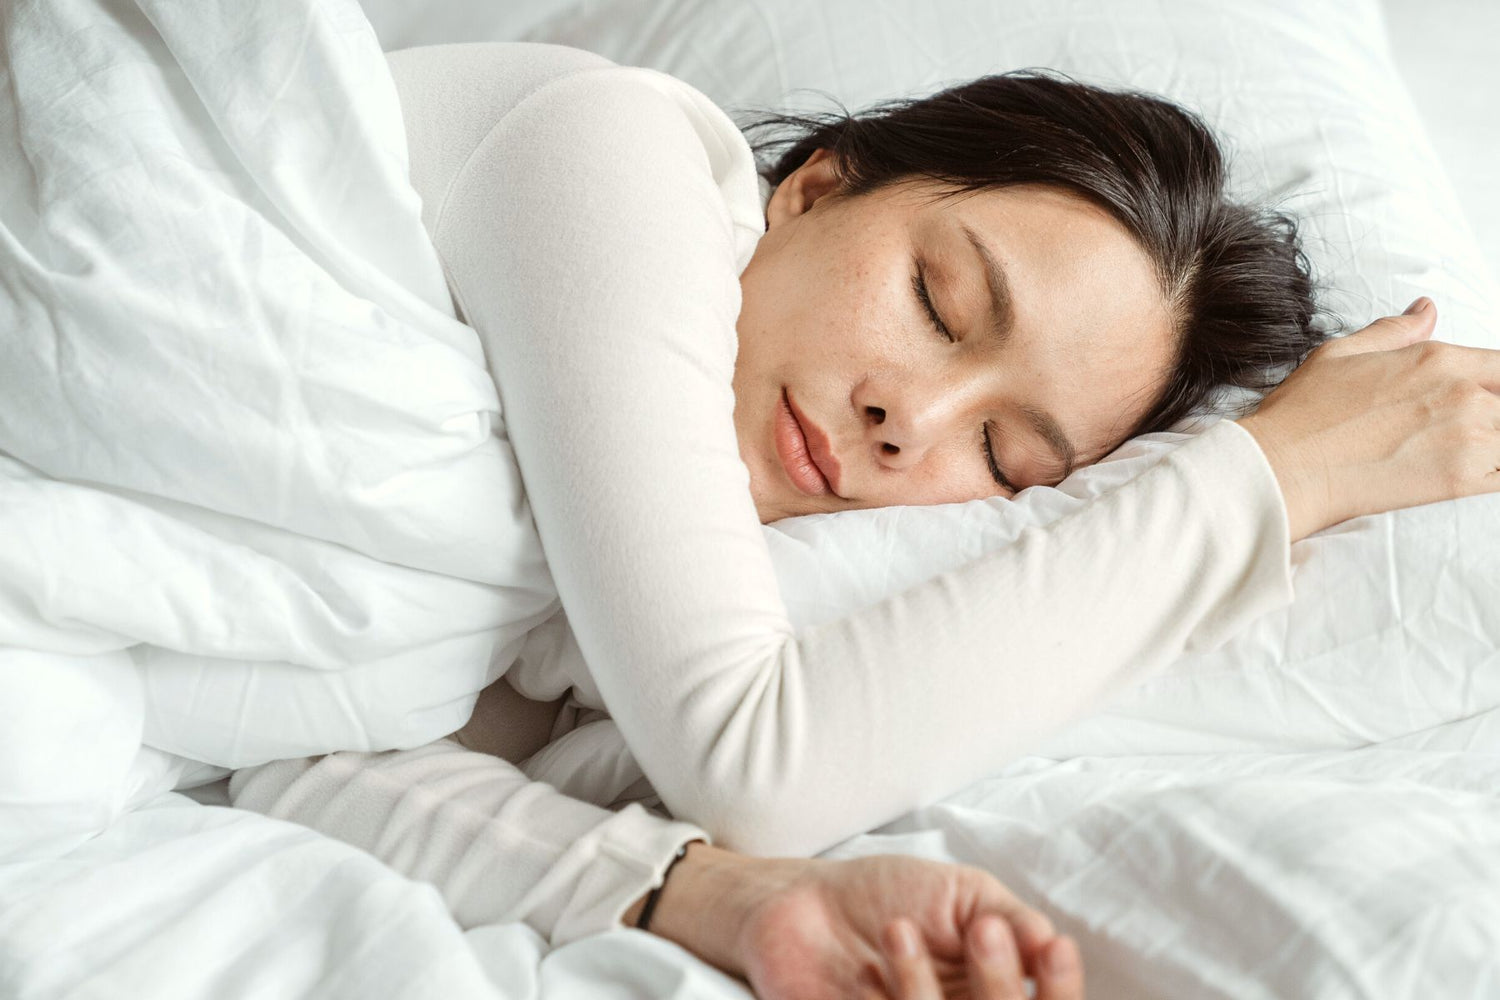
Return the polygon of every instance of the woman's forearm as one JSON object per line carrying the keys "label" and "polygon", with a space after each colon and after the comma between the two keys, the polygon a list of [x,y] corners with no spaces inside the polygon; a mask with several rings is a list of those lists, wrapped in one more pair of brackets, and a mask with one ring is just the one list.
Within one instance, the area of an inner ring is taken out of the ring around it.
{"label": "woman's forearm", "polygon": [[[1081,997],[1076,949],[1057,934],[1046,917],[1024,905],[991,876],[977,869],[897,856],[836,861],[747,857],[703,843],[701,832],[632,807],[618,814],[566,798],[544,784],[529,782],[506,763],[442,741],[416,750],[283,761],[237,773],[230,791],[236,804],[302,823],[366,849],[396,870],[437,886],[463,928],[522,918],[556,944],[637,923],[649,889],[661,887],[648,929],[729,973],[748,979],[765,1000],[853,995],[865,975],[882,963],[882,942],[893,921],[907,921],[936,955],[953,955],[985,919],[1014,946],[963,960],[1015,978],[1025,970],[1045,988],[1038,996]],[[663,882],[663,873],[684,843],[687,849]]]}
{"label": "woman's forearm", "polygon": [[323,758],[279,761],[235,773],[230,792],[235,805],[299,823],[364,849],[404,874],[436,885],[462,927],[523,919],[556,945],[619,926],[620,914],[656,883],[682,843],[706,836],[701,829],[654,815],[636,805],[617,812],[564,796],[548,785],[532,781],[508,762],[443,741],[414,749],[379,753],[338,753]]}
{"label": "woman's forearm", "polygon": [[[674,814],[694,818],[726,846],[763,854],[812,852],[976,781],[1099,704],[1108,693],[1163,668],[1191,648],[1211,648],[1291,597],[1288,528],[1271,475],[1250,436],[1231,423],[1185,445],[1139,478],[1047,527],[1028,529],[1010,546],[837,622],[804,631],[769,652],[747,642],[737,663],[721,652],[712,667],[682,659],[671,665],[692,697],[692,732],[707,741],[699,753],[674,756],[648,735],[651,688],[600,685],[628,741],[641,741],[640,760]],[[704,651],[716,645],[702,634]]]}

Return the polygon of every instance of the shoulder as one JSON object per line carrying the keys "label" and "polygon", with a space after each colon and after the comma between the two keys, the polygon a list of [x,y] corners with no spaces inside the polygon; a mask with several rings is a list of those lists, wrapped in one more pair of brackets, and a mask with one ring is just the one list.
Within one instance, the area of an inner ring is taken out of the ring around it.
{"label": "shoulder", "polygon": [[387,52],[386,59],[405,111],[418,119],[476,116],[476,109],[483,109],[494,118],[545,84],[578,72],[618,66],[609,59],[586,50],[560,45],[524,42],[481,42],[423,46]]}
{"label": "shoulder", "polygon": [[518,104],[544,86],[573,73],[616,65],[600,55],[569,47],[532,43],[465,43],[415,47],[388,53],[386,57],[399,102],[407,144],[409,179],[423,201],[423,223],[431,233],[455,175],[486,135]]}
{"label": "shoulder", "polygon": [[[681,202],[654,206],[680,218],[683,212],[705,211],[728,230],[741,269],[765,229],[760,189],[752,151],[731,119],[703,93],[671,75],[647,68],[622,66],[583,50],[531,43],[479,43],[423,47],[388,54],[407,126],[412,182],[422,195],[428,231],[436,233],[458,187],[480,184],[490,197],[543,196],[547,175],[563,172],[576,194],[621,199],[636,194],[614,208],[625,213],[653,188],[675,192]],[[507,183],[497,184],[493,175],[504,169]]]}
{"label": "shoulder", "polygon": [[651,191],[664,192],[664,197],[640,205],[677,216],[699,209],[715,215],[732,240],[737,272],[743,269],[765,229],[760,183],[753,153],[734,121],[702,92],[683,81],[654,69],[611,65],[561,77],[538,89],[528,103],[535,102],[528,122],[556,140],[555,152],[572,158],[574,167],[588,172],[594,182],[611,189],[629,188],[648,198]]}

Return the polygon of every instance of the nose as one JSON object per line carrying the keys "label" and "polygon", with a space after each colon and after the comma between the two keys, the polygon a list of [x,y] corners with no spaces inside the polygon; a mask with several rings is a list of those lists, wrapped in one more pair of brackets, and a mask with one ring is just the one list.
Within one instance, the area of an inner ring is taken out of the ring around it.
{"label": "nose", "polygon": [[919,465],[934,447],[952,439],[967,421],[979,426],[979,417],[971,417],[980,387],[977,382],[954,384],[950,379],[942,384],[871,377],[858,387],[854,401],[864,420],[866,436],[877,462],[886,468],[905,469]]}

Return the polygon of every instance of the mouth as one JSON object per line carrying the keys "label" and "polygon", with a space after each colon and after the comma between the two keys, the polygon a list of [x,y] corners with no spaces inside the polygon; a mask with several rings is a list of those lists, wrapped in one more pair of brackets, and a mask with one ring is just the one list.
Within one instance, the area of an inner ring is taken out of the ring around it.
{"label": "mouth", "polygon": [[841,471],[838,463],[833,454],[828,436],[801,414],[784,388],[774,428],[775,445],[780,459],[794,487],[808,496],[837,495]]}

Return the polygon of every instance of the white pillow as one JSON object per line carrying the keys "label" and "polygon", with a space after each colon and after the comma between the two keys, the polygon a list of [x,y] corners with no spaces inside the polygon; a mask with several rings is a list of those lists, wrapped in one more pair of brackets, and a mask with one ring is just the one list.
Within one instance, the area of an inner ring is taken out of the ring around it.
{"label": "white pillow", "polygon": [[1309,254],[1329,288],[1323,304],[1356,325],[1427,293],[1440,304],[1442,339],[1483,345],[1493,340],[1493,282],[1391,59],[1383,20],[1376,0],[1321,4],[1292,0],[1231,4],[1210,0],[1074,0],[1061,9],[1035,0],[820,0],[719,0],[710,4],[668,0],[536,0],[520,6],[445,0],[423,4],[419,20],[401,0],[362,0],[384,47],[477,40],[524,40],[578,46],[624,64],[654,67],[693,84],[733,115],[768,108],[832,110],[834,97],[853,110],[893,96],[928,92],[984,74],[1028,67],[1056,68],[1087,82],[1147,89],[1197,110],[1216,128],[1231,152],[1231,184],[1240,195],[1268,199],[1303,219]]}
{"label": "white pillow", "polygon": [[[1392,62],[1380,10],[1373,0],[1328,4],[1275,0],[1246,5],[1187,0],[1073,0],[1062,13],[1026,0],[998,2],[733,0],[683,5],[659,0],[551,0],[517,9],[458,0],[424,5],[420,24],[391,0],[365,0],[386,48],[458,40],[533,40],[588,48],[621,63],[651,66],[685,79],[729,110],[832,107],[820,90],[854,109],[895,95],[924,92],[990,72],[1046,65],[1091,82],[1159,92],[1203,113],[1231,150],[1232,184],[1241,197],[1267,198],[1301,218],[1306,250],[1326,288],[1322,303],[1355,328],[1426,293],[1438,301],[1440,339],[1500,348],[1493,308],[1497,295]],[[1126,693],[1109,712],[1060,734],[1048,749],[1059,755],[1359,745],[1408,733],[1500,705],[1500,592],[1491,568],[1500,563],[1500,496],[1448,503],[1348,522],[1294,546],[1297,600],[1212,653],[1188,658],[1166,675]],[[1045,522],[1137,474],[1184,436],[1164,433],[1138,439],[1054,489],[1033,487],[1016,498],[790,518],[766,529],[788,609],[799,625],[835,618],[1008,543],[1026,525]],[[1199,431],[1211,418],[1186,421],[1176,430]]]}

